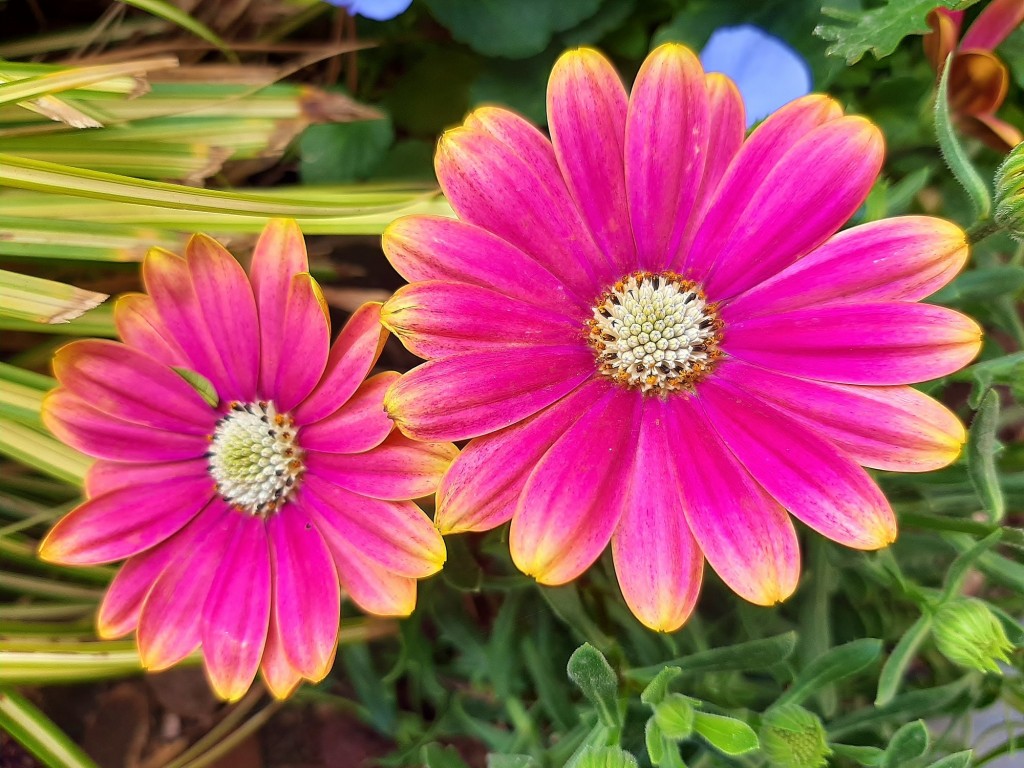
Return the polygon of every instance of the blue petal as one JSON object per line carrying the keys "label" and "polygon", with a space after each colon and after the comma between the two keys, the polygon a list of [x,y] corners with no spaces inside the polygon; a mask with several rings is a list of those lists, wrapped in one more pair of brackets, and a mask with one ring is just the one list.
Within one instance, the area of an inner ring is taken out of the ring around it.
{"label": "blue petal", "polygon": [[705,71],[724,73],[735,82],[744,100],[748,127],[767,116],[785,104],[810,92],[812,83],[809,67],[803,59],[783,41],[752,25],[719,28],[714,32],[701,53],[701,60]]}
{"label": "blue petal", "polygon": [[345,8],[350,14],[363,16],[372,20],[383,21],[396,17],[408,9],[413,0],[327,0],[330,4]]}

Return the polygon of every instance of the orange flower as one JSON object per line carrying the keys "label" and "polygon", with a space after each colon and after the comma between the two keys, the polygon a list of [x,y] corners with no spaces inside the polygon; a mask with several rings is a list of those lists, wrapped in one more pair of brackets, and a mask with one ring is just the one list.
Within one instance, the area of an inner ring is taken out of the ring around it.
{"label": "orange flower", "polygon": [[928,19],[932,32],[924,37],[925,52],[936,72],[940,72],[948,55],[953,53],[949,83],[951,107],[961,129],[1000,153],[1004,153],[1024,140],[1021,130],[994,115],[1007,96],[1010,76],[1006,66],[993,52],[1013,30],[1024,21],[1024,0],[992,0],[960,39],[963,11],[950,11],[940,8],[930,12]]}

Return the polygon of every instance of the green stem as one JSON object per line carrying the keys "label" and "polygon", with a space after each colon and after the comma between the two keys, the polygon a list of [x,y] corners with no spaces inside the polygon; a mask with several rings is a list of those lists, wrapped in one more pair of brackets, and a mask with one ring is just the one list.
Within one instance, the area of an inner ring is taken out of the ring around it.
{"label": "green stem", "polygon": [[977,222],[968,229],[966,234],[968,244],[973,246],[987,238],[1002,231],[1004,227],[991,219],[982,219]]}

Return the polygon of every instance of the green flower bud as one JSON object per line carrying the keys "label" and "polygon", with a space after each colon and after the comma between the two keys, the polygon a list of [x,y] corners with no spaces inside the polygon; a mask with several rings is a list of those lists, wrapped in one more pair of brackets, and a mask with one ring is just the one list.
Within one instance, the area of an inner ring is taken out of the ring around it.
{"label": "green flower bud", "polygon": [[1004,627],[983,601],[973,598],[959,598],[943,604],[935,614],[933,634],[938,650],[948,659],[958,665],[986,672],[1001,674],[997,661],[1007,662],[1014,647],[1007,637]]}
{"label": "green flower bud", "polygon": [[818,716],[797,704],[784,704],[772,708],[764,714],[759,734],[762,751],[772,768],[822,768],[827,765],[827,758],[833,752],[828,744],[825,730]]}
{"label": "green flower bud", "polygon": [[995,210],[992,218],[1017,240],[1024,240],[1024,142],[1012,149],[998,169],[994,177],[995,199]]}
{"label": "green flower bud", "polygon": [[681,740],[688,738],[692,735],[694,720],[694,709],[690,702],[682,695],[675,693],[670,693],[658,704],[654,708],[654,720],[663,734],[670,739]]}

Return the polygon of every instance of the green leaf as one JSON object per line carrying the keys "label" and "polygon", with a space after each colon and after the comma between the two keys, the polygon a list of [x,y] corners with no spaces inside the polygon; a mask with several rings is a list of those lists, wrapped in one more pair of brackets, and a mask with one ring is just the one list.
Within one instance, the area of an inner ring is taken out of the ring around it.
{"label": "green leaf", "polygon": [[645,728],[645,744],[650,761],[654,765],[660,765],[662,762],[668,749],[665,738],[660,730],[653,715],[646,723]]}
{"label": "green leaf", "polygon": [[884,751],[876,747],[855,745],[839,744],[833,743],[831,746],[835,755],[848,758],[858,764],[865,766],[875,766],[879,765],[884,755]]}
{"label": "green leaf", "polygon": [[698,711],[694,713],[694,731],[700,735],[719,751],[731,756],[740,755],[754,750],[759,747],[758,737],[753,729],[746,723],[735,718]]}
{"label": "green leaf", "polygon": [[614,671],[602,653],[587,642],[572,654],[567,665],[567,672],[569,677],[597,709],[602,722],[610,728],[621,728],[622,720],[618,703],[618,682]]}
{"label": "green leaf", "polygon": [[166,0],[120,0],[126,3],[179,26],[189,31],[218,48],[230,61],[237,62],[237,57],[226,43],[209,28]]}
{"label": "green leaf", "polygon": [[944,757],[930,764],[925,768],[969,768],[973,754],[973,750],[965,750]]}
{"label": "green leaf", "polygon": [[637,761],[631,754],[617,747],[589,747],[580,754],[574,768],[637,768]]}
{"label": "green leaf", "polygon": [[0,270],[0,317],[11,318],[40,324],[64,324],[102,303],[108,295],[82,289],[63,283],[38,277]]}
{"label": "green leaf", "polygon": [[839,22],[834,24],[821,24],[815,28],[814,34],[823,39],[834,42],[827,48],[827,55],[845,58],[847,65],[856,64],[869,49],[877,60],[893,53],[904,37],[913,34],[926,34],[930,29],[926,20],[928,13],[936,7],[958,10],[971,5],[978,0],[888,0],[880,7],[864,11],[856,12],[827,7],[822,8],[822,14]]}
{"label": "green leaf", "polygon": [[172,369],[182,377],[189,385],[193,387],[202,398],[212,407],[216,407],[219,402],[219,396],[215,389],[214,385],[205,377],[195,371],[182,367],[172,367]]}
{"label": "green leaf", "polygon": [[331,123],[311,126],[305,130],[299,140],[300,166],[300,175],[304,183],[315,184],[343,183],[366,179],[372,175],[394,141],[394,132],[390,119],[382,119],[342,123]]}
{"label": "green leaf", "polygon": [[680,694],[673,693],[668,695],[665,699],[655,706],[654,711],[655,720],[660,730],[667,738],[678,741],[689,738],[693,731],[695,714],[693,706],[688,699]]}
{"label": "green leaf", "polygon": [[778,700],[775,704],[799,703],[826,685],[859,672],[873,663],[882,651],[882,640],[867,638],[857,640],[835,647],[811,663],[797,676],[792,685]]}
{"label": "green leaf", "polygon": [[665,698],[668,693],[668,685],[677,677],[681,674],[681,668],[673,666],[667,666],[662,668],[641,693],[641,699],[642,703],[653,707],[659,704]]}
{"label": "green leaf", "polygon": [[999,522],[1005,516],[1005,502],[996,467],[995,458],[1001,447],[996,436],[999,420],[1000,402],[998,393],[994,390],[990,390],[983,398],[971,425],[965,450],[969,476],[977,494],[991,521]]}
{"label": "green leaf", "polygon": [[546,48],[555,33],[570,29],[596,13],[601,5],[601,0],[561,0],[554,2],[547,0],[481,0],[471,3],[460,0],[424,0],[435,19],[449,30],[455,39],[468,45],[476,51],[485,55],[518,59],[538,54]]}
{"label": "green leaf", "polygon": [[960,553],[947,570],[944,587],[940,602],[948,601],[958,595],[971,569],[979,561],[981,557],[1002,540],[1005,529],[998,529]]}
{"label": "green leaf", "polygon": [[881,762],[881,768],[901,768],[911,761],[921,756],[927,751],[929,743],[929,734],[925,723],[921,720],[916,720],[901,727],[892,737]]}
{"label": "green leaf", "polygon": [[976,218],[980,220],[988,219],[991,213],[992,202],[987,184],[975,169],[959,140],[953,125],[951,109],[949,105],[949,83],[951,54],[948,58],[942,72],[935,105],[934,120],[937,140],[944,159],[954,176],[967,193],[975,209]]}
{"label": "green leaf", "polygon": [[51,476],[75,485],[82,485],[87,470],[92,463],[92,459],[61,443],[47,434],[7,419],[0,418],[0,453]]}
{"label": "green leaf", "polygon": [[489,754],[487,757],[487,768],[541,768],[540,764],[532,757],[528,755],[513,755]]}
{"label": "green leaf", "polygon": [[0,688],[0,730],[5,731],[46,766],[53,768],[97,768],[96,764],[57,726],[29,701],[11,689]]}
{"label": "green leaf", "polygon": [[454,747],[449,746],[445,747],[436,743],[432,743],[424,746],[421,751],[421,755],[425,768],[469,768]]}
{"label": "green leaf", "polygon": [[729,671],[762,670],[790,657],[795,650],[797,637],[795,632],[787,632],[780,635],[712,649],[677,658],[661,664],[629,670],[624,673],[628,679],[646,682],[652,681],[668,666],[678,666],[684,675],[699,673]]}
{"label": "green leaf", "polygon": [[929,298],[930,302],[941,304],[950,304],[985,301],[1001,296],[1017,293],[1024,289],[1024,267],[1011,266],[973,269],[960,275],[951,283]]}
{"label": "green leaf", "polygon": [[892,701],[898,691],[907,667],[913,659],[917,651],[928,635],[931,628],[932,620],[930,615],[926,614],[920,617],[903,635],[884,664],[880,674],[878,688],[875,702],[876,706],[883,706]]}

